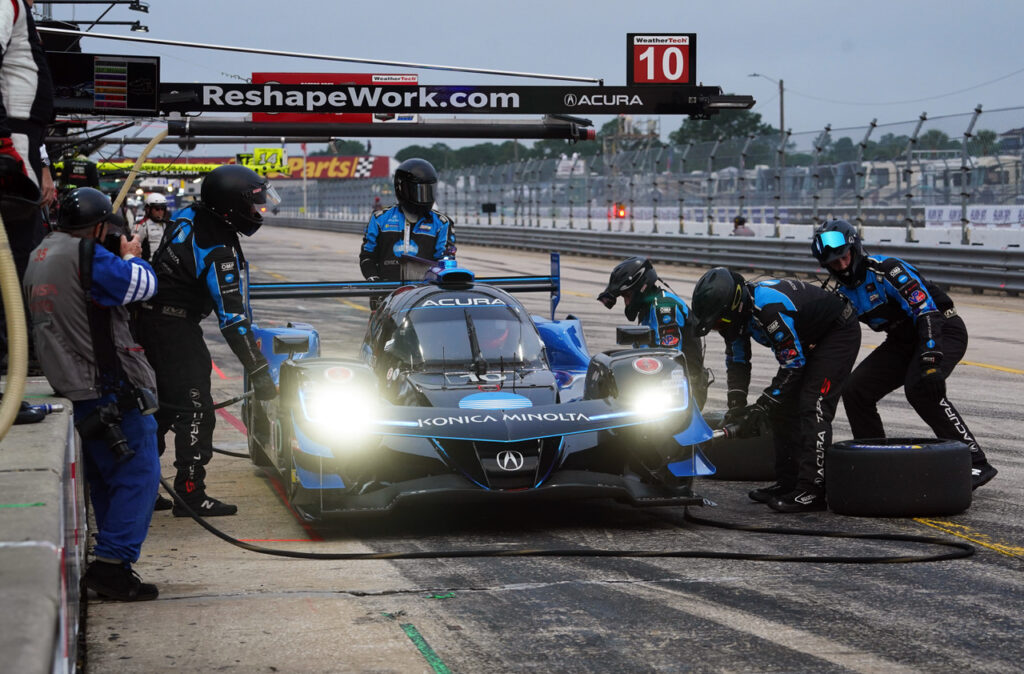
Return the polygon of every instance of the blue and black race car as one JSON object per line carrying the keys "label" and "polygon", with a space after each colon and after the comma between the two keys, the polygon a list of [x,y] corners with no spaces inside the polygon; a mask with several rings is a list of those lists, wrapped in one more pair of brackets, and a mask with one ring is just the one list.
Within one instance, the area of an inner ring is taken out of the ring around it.
{"label": "blue and black race car", "polygon": [[507,290],[550,289],[553,315],[558,295],[557,256],[553,256],[552,276],[479,279],[449,259],[435,266],[420,283],[274,284],[252,286],[252,299],[317,295],[365,295],[390,290],[371,316],[358,360],[320,357],[318,332],[307,324],[255,330],[280,387],[277,404],[245,403],[251,460],[281,473],[289,500],[307,517],[385,512],[405,502],[610,497],[636,505],[690,505],[704,502],[692,490],[693,477],[715,472],[698,448],[713,436],[694,400],[683,356],[677,350],[639,346],[650,339],[647,328],[620,328],[620,338],[631,346],[590,355],[579,320],[571,316],[559,321],[533,316]]}

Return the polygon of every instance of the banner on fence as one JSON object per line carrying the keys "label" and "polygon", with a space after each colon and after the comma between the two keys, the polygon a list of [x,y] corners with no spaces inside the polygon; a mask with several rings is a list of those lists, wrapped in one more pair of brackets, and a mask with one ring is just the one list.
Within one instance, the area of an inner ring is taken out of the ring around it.
{"label": "banner on fence", "polygon": [[[967,218],[973,226],[1018,227],[1024,225],[1024,206],[990,205],[969,205],[967,209]],[[925,210],[925,225],[940,227],[957,226],[961,225],[962,206],[927,206]]]}

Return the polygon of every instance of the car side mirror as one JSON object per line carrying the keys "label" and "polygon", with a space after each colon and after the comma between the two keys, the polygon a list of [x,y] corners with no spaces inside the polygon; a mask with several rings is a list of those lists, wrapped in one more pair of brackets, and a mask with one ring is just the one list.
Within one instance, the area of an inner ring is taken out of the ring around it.
{"label": "car side mirror", "polygon": [[616,344],[621,345],[625,345],[637,347],[642,346],[652,346],[653,342],[653,332],[649,326],[640,326],[628,325],[628,326],[616,326]]}
{"label": "car side mirror", "polygon": [[290,359],[296,353],[306,353],[309,349],[309,335],[275,335],[273,339],[273,354],[287,354]]}

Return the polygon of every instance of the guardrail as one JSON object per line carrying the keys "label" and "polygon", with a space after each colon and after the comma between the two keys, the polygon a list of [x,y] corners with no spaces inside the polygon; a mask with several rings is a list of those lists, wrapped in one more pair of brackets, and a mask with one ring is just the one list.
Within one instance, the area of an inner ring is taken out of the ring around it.
{"label": "guardrail", "polygon": [[[809,240],[758,237],[692,236],[662,233],[631,233],[492,226],[457,225],[458,243],[528,250],[549,251],[620,259],[635,255],[645,255],[655,262],[665,262],[706,268],[724,266],[776,275],[824,275],[811,253]],[[1024,291],[1024,248],[993,249],[989,247],[950,245],[933,246],[910,243],[871,243],[869,250],[871,254],[900,257],[914,264],[931,281],[944,286],[965,288],[977,291],[991,290],[1004,291],[1013,296]],[[277,217],[267,220],[272,225],[357,233],[362,233],[365,223]]]}

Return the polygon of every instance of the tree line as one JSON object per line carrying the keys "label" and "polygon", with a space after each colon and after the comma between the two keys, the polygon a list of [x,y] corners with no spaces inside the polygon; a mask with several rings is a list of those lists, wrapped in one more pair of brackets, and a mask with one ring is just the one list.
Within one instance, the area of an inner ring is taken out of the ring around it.
{"label": "tree line", "polygon": [[[704,169],[715,140],[724,138],[714,162],[716,168],[734,166],[743,146],[752,133],[754,138],[747,147],[744,159],[747,167],[763,164],[773,165],[779,144],[779,129],[763,122],[760,113],[744,110],[725,110],[706,120],[685,119],[677,130],[670,133],[668,144],[649,134],[623,133],[622,119],[612,119],[597,131],[596,140],[574,142],[558,139],[546,139],[527,143],[510,140],[499,143],[488,142],[457,148],[442,142],[425,145],[413,144],[399,150],[394,156],[400,161],[413,157],[425,158],[441,171],[483,165],[497,165],[521,160],[555,158],[576,153],[585,158],[592,158],[607,153],[646,149],[661,149],[667,165],[679,160],[684,150],[687,167]],[[862,157],[866,161],[894,160],[905,155],[910,136],[888,133],[866,143]],[[822,150],[818,158],[820,164],[830,164],[856,160],[860,141],[846,136],[834,138],[830,134],[821,139]],[[930,129],[918,137],[914,150],[961,150],[962,141],[936,129]],[[370,153],[371,141],[337,139],[315,155],[358,155]],[[996,131],[982,130],[974,133],[968,144],[968,152],[974,156],[994,154],[999,144]],[[796,152],[794,144],[787,145],[786,162],[787,166],[809,166],[815,158],[811,152]]]}

